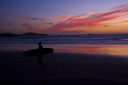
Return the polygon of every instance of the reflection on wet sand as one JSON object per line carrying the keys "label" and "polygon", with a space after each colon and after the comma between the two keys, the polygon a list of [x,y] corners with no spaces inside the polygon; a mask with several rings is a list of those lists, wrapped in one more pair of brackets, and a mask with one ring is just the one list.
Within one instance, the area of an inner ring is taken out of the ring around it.
{"label": "reflection on wet sand", "polygon": [[76,52],[89,53],[103,54],[117,55],[122,55],[127,56],[128,54],[128,48],[120,47],[100,47],[98,48],[69,48],[65,49],[67,48],[63,49],[56,49],[56,51],[63,52]]}
{"label": "reflection on wet sand", "polygon": [[[104,54],[117,55],[121,55],[128,56],[128,44],[44,44],[44,46],[50,48],[54,48],[55,50],[55,52],[75,52],[79,53],[80,52],[85,53],[89,53]],[[37,48],[37,44],[0,44],[0,49],[5,50],[14,50],[27,51],[25,50],[30,49]]]}

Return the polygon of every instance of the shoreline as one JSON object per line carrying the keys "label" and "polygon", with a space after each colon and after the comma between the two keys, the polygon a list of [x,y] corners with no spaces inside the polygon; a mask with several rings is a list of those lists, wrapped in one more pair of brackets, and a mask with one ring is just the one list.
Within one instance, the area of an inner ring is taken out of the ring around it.
{"label": "shoreline", "polygon": [[[105,55],[103,54],[115,55],[124,56],[128,56],[128,51],[127,53],[128,49],[128,45],[124,44],[121,45],[117,44],[112,45],[108,44],[89,44],[91,45],[85,44],[53,44],[55,45],[51,44],[43,44],[44,48],[54,48],[55,52],[67,52],[80,53],[84,53],[97,54],[101,54]],[[19,51],[24,51],[35,48],[38,48],[37,42],[36,44],[0,44],[0,49],[3,51],[8,51],[12,50],[10,51],[16,51],[14,50]]]}
{"label": "shoreline", "polygon": [[116,83],[117,82],[124,83],[128,84],[128,62],[128,58],[123,56],[108,55],[96,54],[77,53],[59,52],[55,52],[53,57],[51,53],[43,56],[45,57],[41,60],[45,63],[45,66],[42,66],[40,69],[37,62],[37,58],[36,56],[32,57],[23,57],[22,55],[23,51],[0,51],[0,63],[1,67],[0,74],[0,80],[6,81],[6,80],[10,81],[11,80],[13,81],[18,80],[16,81],[24,80],[22,81],[33,80],[38,81],[42,80],[51,81],[54,83],[54,80],[64,81],[69,80],[73,81],[77,80],[83,82],[82,79],[86,81],[87,82],[92,80],[101,82],[101,80],[106,82],[107,81],[111,81]]}

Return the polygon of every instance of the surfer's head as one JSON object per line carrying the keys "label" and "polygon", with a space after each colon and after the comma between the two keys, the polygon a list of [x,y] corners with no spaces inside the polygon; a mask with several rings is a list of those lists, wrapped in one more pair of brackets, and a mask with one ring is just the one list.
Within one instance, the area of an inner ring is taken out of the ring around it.
{"label": "surfer's head", "polygon": [[38,45],[41,45],[42,44],[41,40],[39,43],[38,41]]}

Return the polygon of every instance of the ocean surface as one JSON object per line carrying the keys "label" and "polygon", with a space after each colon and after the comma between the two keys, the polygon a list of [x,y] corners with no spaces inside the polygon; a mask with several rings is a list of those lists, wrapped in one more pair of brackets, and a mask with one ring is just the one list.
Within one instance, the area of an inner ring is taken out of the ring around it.
{"label": "ocean surface", "polygon": [[70,52],[93,53],[100,54],[117,55],[123,55],[127,56],[128,54],[128,34],[90,34],[88,35],[57,35],[39,36],[23,36],[5,37],[0,37],[0,50],[15,50],[26,51],[26,50],[38,48],[38,44],[37,44],[40,40],[43,44],[43,47],[48,48],[54,48],[56,52]]}

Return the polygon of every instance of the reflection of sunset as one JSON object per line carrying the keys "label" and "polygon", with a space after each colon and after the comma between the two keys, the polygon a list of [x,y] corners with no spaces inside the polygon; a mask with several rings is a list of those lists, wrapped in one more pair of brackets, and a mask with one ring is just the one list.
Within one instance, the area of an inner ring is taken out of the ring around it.
{"label": "reflection of sunset", "polygon": [[[44,48],[54,48],[55,50],[55,52],[67,52],[82,53],[88,53],[101,54],[120,55],[128,56],[128,45],[126,44],[44,44]],[[8,44],[9,45],[5,44],[0,44],[0,49],[5,50],[15,50],[19,51],[17,50],[24,51],[30,49],[37,48],[37,45],[35,44],[10,44],[12,45]]]}
{"label": "reflection of sunset", "polygon": [[56,49],[56,51],[63,52],[76,52],[89,53],[103,54],[117,55],[128,55],[128,47],[127,49],[128,45],[117,45],[111,46],[113,45],[106,45],[108,46],[104,45],[106,46],[102,45],[100,46],[101,45],[97,45],[99,46],[101,47],[95,47],[97,48],[94,47],[90,48],[92,47],[88,48],[89,47],[85,48],[87,47],[83,48],[70,48],[60,49]]}

